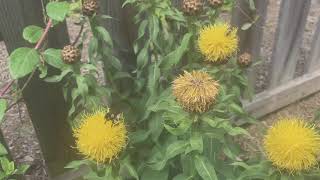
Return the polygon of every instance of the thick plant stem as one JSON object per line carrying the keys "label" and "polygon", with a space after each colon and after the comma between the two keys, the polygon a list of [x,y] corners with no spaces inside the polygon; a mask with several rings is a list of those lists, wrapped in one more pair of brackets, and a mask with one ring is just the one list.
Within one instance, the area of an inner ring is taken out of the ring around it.
{"label": "thick plant stem", "polygon": [[[52,25],[52,21],[50,18],[43,33],[39,40],[35,46],[34,49],[37,50],[40,48],[48,33],[50,28]],[[15,80],[13,80],[9,82],[3,89],[0,94],[0,98],[1,98],[7,93],[10,88],[14,84]],[[27,84],[24,84],[26,85],[23,85],[24,88]],[[32,77],[33,75],[35,73],[32,73]],[[29,83],[29,81],[25,82],[28,83]],[[31,76],[30,80],[32,78]]]}

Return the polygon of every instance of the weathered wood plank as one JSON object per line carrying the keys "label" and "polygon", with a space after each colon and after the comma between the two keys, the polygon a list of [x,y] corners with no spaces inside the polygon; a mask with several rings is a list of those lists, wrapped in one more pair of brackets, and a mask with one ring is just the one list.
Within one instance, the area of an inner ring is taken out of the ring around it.
{"label": "weathered wood plank", "polygon": [[313,41],[312,43],[310,56],[308,61],[307,62],[306,68],[306,72],[312,72],[318,69],[320,69],[320,17],[317,24],[317,28],[315,33],[313,37]]}
{"label": "weathered wood plank", "polygon": [[270,82],[270,88],[276,87],[276,86],[293,79],[295,71],[298,58],[299,48],[301,45],[302,40],[308,12],[310,7],[310,0],[303,0],[305,1],[297,0],[282,0],[280,8],[280,12],[277,30],[276,35],[275,44],[273,49],[272,60],[272,67],[269,73],[271,77]]}
{"label": "weathered wood plank", "polygon": [[[46,83],[41,80],[36,73],[23,93],[23,97],[28,109],[37,137],[39,140],[41,149],[47,166],[49,171],[49,175],[53,176],[61,173],[66,162],[69,162],[73,154],[71,148],[73,140],[70,127],[66,120],[67,114],[67,106],[63,98],[62,91],[59,84],[51,83]],[[41,0],[9,0],[0,0],[0,29],[9,53],[13,51],[16,48],[23,46],[35,46],[29,44],[23,40],[22,35],[23,28],[27,25],[33,24],[44,27],[42,7]],[[62,25],[58,30],[54,28],[49,35],[49,47],[61,47],[68,42],[68,37],[65,30]],[[49,74],[53,74],[58,73],[54,70],[49,68]],[[26,79],[21,79],[19,82],[20,86],[24,83]]]}
{"label": "weathered wood plank", "polygon": [[[255,0],[254,2],[256,7],[256,11],[249,10],[249,5],[247,0],[240,0],[235,2],[236,4],[233,10],[231,22],[234,26],[238,27],[238,33],[240,41],[239,46],[240,46],[240,50],[239,54],[246,52],[250,53],[254,62],[260,58],[260,53],[261,45],[263,34],[263,26],[265,22],[267,12],[268,0]],[[247,71],[249,82],[249,87],[252,92],[254,92],[254,88],[256,80],[256,68],[251,66]],[[245,31],[241,30],[241,26],[245,23],[253,21],[255,15],[259,17],[259,18],[251,28]]]}
{"label": "weathered wood plank", "polygon": [[290,81],[283,85],[279,86],[275,88],[261,93],[255,96],[252,102],[245,101],[244,104],[246,110],[252,115],[257,118],[259,118],[263,116],[273,112],[294,102],[314,93],[320,91],[320,69],[311,73],[309,73]]}

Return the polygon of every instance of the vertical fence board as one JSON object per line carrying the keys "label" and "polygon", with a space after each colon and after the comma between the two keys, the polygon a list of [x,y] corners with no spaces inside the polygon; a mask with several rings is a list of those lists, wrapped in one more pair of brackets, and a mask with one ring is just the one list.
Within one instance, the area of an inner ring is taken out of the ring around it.
{"label": "vertical fence board", "polygon": [[307,72],[312,72],[318,69],[320,69],[320,17],[318,20],[317,27],[316,31],[313,37],[313,41],[312,43],[310,56],[308,60],[306,68]]}
{"label": "vertical fence board", "polygon": [[[71,148],[73,140],[70,127],[66,120],[67,114],[67,108],[63,98],[61,88],[58,84],[52,83],[46,83],[39,79],[37,72],[23,92],[23,97],[26,103],[31,120],[35,129],[46,164],[48,166],[49,174],[53,176],[62,172],[66,162],[70,161],[72,152]],[[16,48],[23,46],[32,46],[22,39],[22,34],[23,28],[27,25],[33,24],[44,27],[41,0],[9,0],[0,0],[0,29],[9,53],[13,51]],[[53,28],[49,35],[49,46],[54,47],[60,47],[68,42],[68,37],[66,33],[66,29],[60,29],[66,26],[64,25],[59,26],[61,27]],[[57,73],[53,69],[49,69],[49,74],[53,74]],[[24,78],[19,81],[20,86],[27,80]]]}
{"label": "vertical fence board", "polygon": [[305,1],[297,0],[282,0],[280,8],[280,13],[276,35],[276,38],[273,50],[272,59],[272,67],[269,74],[271,75],[270,84],[270,88],[275,87],[280,84],[286,82],[290,80],[294,77],[295,69],[297,63],[299,50],[302,40],[308,12],[310,7],[310,0],[303,0]]}
{"label": "vertical fence board", "polygon": [[[240,54],[246,52],[251,53],[253,61],[257,61],[260,57],[260,53],[261,45],[263,34],[263,26],[265,22],[267,12],[268,0],[256,0],[254,1],[256,8],[256,13],[249,9],[249,5],[247,0],[240,0],[236,2],[235,9],[234,7],[231,22],[234,26],[238,27],[238,33],[240,41]],[[254,92],[254,88],[256,79],[256,67],[252,67],[247,70],[249,81],[249,88]],[[244,23],[251,22],[254,17],[255,13],[259,18],[250,29],[244,31],[240,28]]]}
{"label": "vertical fence board", "polygon": [[133,41],[135,40],[137,32],[137,28],[135,26],[133,22],[133,16],[135,15],[133,9],[128,5],[122,9],[123,0],[112,0],[104,1],[106,0],[101,0],[101,13],[106,14],[111,16],[116,19],[103,22],[102,23],[110,33],[115,43],[114,53],[122,60],[128,62],[128,63],[133,62],[132,57],[134,57],[133,48],[132,50],[133,45]]}

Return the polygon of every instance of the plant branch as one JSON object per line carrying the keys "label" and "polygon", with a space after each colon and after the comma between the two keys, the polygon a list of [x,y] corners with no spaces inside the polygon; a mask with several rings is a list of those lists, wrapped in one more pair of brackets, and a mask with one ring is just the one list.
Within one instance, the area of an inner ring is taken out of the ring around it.
{"label": "plant branch", "polygon": [[7,112],[16,105],[20,103],[23,99],[24,98],[20,98],[13,103],[9,105],[5,111],[6,112]]}
{"label": "plant branch", "polygon": [[[48,21],[45,29],[44,32],[35,46],[34,49],[37,50],[40,48],[46,37],[48,33],[50,28],[51,28],[52,24],[53,21],[50,18],[49,21]],[[15,80],[13,80],[7,84],[3,89],[0,94],[0,98],[1,98],[7,93],[10,88],[14,84]],[[30,82],[29,78],[30,80],[34,74],[35,70],[34,70],[31,75],[23,86],[22,91],[25,87]]]}

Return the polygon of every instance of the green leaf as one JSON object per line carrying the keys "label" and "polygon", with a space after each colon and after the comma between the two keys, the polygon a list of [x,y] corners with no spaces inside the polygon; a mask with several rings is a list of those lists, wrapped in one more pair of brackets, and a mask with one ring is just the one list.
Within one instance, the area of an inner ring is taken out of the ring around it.
{"label": "green leaf", "polygon": [[84,97],[88,94],[89,88],[86,82],[86,80],[84,76],[80,75],[78,76],[76,76],[76,80],[79,93]]}
{"label": "green leaf", "polygon": [[146,31],[146,27],[148,23],[148,20],[144,20],[140,23],[138,31],[138,35],[137,39],[138,39],[142,38]]}
{"label": "green leaf", "polygon": [[147,65],[149,57],[148,59],[148,49],[149,43],[147,42],[142,50],[138,53],[137,58],[137,65],[138,69],[142,69],[143,68]]}
{"label": "green leaf", "polygon": [[44,81],[49,82],[59,82],[68,74],[72,72],[72,69],[67,69],[63,71],[62,71],[60,75],[56,75],[49,77],[45,78]]}
{"label": "green leaf", "polygon": [[4,145],[0,143],[0,156],[3,156],[8,154],[8,153]]}
{"label": "green leaf", "polygon": [[176,176],[172,179],[175,180],[191,180],[195,177],[191,176],[188,176],[184,174],[180,174]]}
{"label": "green leaf", "polygon": [[126,170],[124,171],[128,172],[128,174],[136,180],[139,180],[139,176],[136,170],[133,166],[129,161],[130,160],[126,159],[125,160],[121,162],[121,170]]}
{"label": "green leaf", "polygon": [[127,72],[116,72],[114,76],[113,77],[114,80],[119,79],[127,78],[131,79],[133,77]]}
{"label": "green leaf", "polygon": [[64,1],[60,2],[49,2],[46,7],[46,10],[47,14],[51,19],[62,22],[63,21],[65,20],[67,14],[68,14],[70,7],[69,3]]}
{"label": "green leaf", "polygon": [[212,164],[208,161],[206,157],[198,155],[196,155],[194,161],[195,159],[195,166],[199,175],[204,179],[202,180],[218,180],[215,170]]}
{"label": "green leaf", "polygon": [[37,51],[34,49],[24,47],[16,49],[12,52],[9,58],[10,59],[9,64],[9,69],[13,79],[17,79],[25,76],[33,71],[36,67],[39,62],[40,57]]}
{"label": "green leaf", "polygon": [[130,137],[130,142],[134,143],[138,143],[143,141],[147,139],[150,133],[149,131],[143,130],[139,130],[135,132],[133,132],[131,133],[129,137]]}
{"label": "green leaf", "polygon": [[167,55],[164,58],[160,66],[162,68],[166,70],[172,69],[171,68],[179,63],[181,59],[184,54],[188,49],[190,40],[192,36],[192,33],[188,33],[186,34],[185,34],[182,40],[181,44],[178,48]]}
{"label": "green leaf", "polygon": [[90,161],[86,159],[82,160],[78,160],[72,161],[65,166],[64,168],[69,169],[77,169],[81,167],[79,166],[85,165],[89,165]]}
{"label": "green leaf", "polygon": [[14,174],[22,175],[25,174],[28,169],[29,169],[30,165],[24,164],[23,164],[19,166],[18,167]]}
{"label": "green leaf", "polygon": [[200,153],[204,152],[203,151],[203,140],[201,135],[199,134],[201,133],[194,133],[190,139],[190,143],[191,147],[192,150],[196,150]]}
{"label": "green leaf", "polygon": [[157,63],[154,64],[150,66],[149,67],[149,72],[148,79],[147,88],[150,94],[155,94],[158,89],[158,87],[159,79],[161,74],[160,73],[160,69]]}
{"label": "green leaf", "polygon": [[96,26],[98,27],[95,27],[96,32],[97,32],[99,37],[109,45],[112,47],[113,47],[113,42],[109,33],[105,28],[101,26]]}
{"label": "green leaf", "polygon": [[142,175],[141,180],[167,180],[168,178],[168,173],[169,175],[168,169],[165,169],[161,171],[156,171],[148,169],[147,169],[143,171]]}
{"label": "green leaf", "polygon": [[185,150],[186,146],[187,148],[188,143],[186,141],[180,140],[178,141],[177,141],[169,145],[166,150],[166,154],[165,155],[167,160],[168,160],[178,155],[178,154],[182,154]]}
{"label": "green leaf", "polygon": [[241,27],[241,30],[248,30],[252,25],[252,23],[246,22],[248,23],[244,23]]}
{"label": "green leaf", "polygon": [[256,10],[255,4],[254,0],[249,0],[249,4],[250,10],[254,11],[255,10]]}
{"label": "green leaf", "polygon": [[62,59],[61,55],[61,51],[60,49],[56,49],[51,48],[47,49],[43,54],[44,56],[44,60],[50,65],[56,68],[61,69],[62,69],[69,66],[70,65],[65,64]]}
{"label": "green leaf", "polygon": [[38,42],[41,37],[41,36],[43,32],[43,28],[39,27],[40,26],[31,25],[26,27],[25,27],[23,31],[23,38],[31,43],[35,43]]}
{"label": "green leaf", "polygon": [[6,109],[7,109],[7,104],[6,100],[2,99],[0,99],[0,123],[1,123],[4,117]]}

